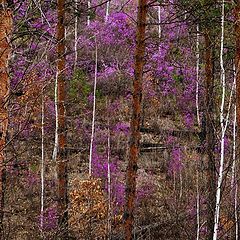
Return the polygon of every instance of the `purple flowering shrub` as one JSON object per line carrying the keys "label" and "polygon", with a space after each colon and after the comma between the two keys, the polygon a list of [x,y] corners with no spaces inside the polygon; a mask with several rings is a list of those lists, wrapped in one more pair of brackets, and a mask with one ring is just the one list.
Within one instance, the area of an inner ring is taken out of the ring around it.
{"label": "purple flowering shrub", "polygon": [[[51,206],[53,207],[49,207],[44,211],[43,215],[40,214],[38,222],[39,222],[39,226],[41,231],[47,232],[51,232],[56,230],[57,228],[58,217],[57,216],[57,210],[56,206]],[[42,227],[41,229],[41,225],[42,223]]]}

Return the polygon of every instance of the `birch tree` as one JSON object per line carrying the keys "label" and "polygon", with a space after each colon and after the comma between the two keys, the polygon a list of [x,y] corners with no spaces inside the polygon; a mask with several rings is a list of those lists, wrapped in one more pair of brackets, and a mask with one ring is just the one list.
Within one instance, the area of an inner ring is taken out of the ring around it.
{"label": "birch tree", "polygon": [[207,169],[207,178],[208,182],[207,197],[208,201],[207,210],[208,214],[207,215],[207,239],[212,239],[213,235],[214,220],[215,198],[216,186],[215,165],[214,148],[215,144],[215,140],[213,122],[213,98],[214,100],[213,93],[214,82],[213,69],[213,61],[212,50],[213,46],[211,36],[211,31],[207,28],[204,33],[205,45],[205,101],[206,135],[206,145]]}
{"label": "birch tree", "polygon": [[[235,226],[235,239],[237,240],[238,238],[238,198],[237,200],[238,192],[238,188],[236,166],[237,161],[236,157],[236,153],[237,147],[236,149],[237,133],[237,114],[236,103],[234,104],[233,119],[233,151],[232,162],[233,160],[232,167],[231,188],[233,199],[234,210]],[[236,74],[235,63],[233,68],[234,76],[234,91],[236,95]]]}
{"label": "birch tree", "polygon": [[41,212],[40,217],[41,215],[40,223],[41,231],[43,230],[44,220],[44,190],[45,192],[44,185],[44,177],[45,159],[44,139],[45,138],[44,125],[45,117],[44,110],[45,112],[44,103],[45,105],[44,98],[44,94],[42,89],[42,100],[41,117],[41,135],[42,133],[41,140]]}
{"label": "birch tree", "polygon": [[75,55],[74,62],[74,73],[76,70],[77,63],[78,57],[77,47],[78,41],[78,13],[77,15],[78,7],[78,0],[75,0],[75,14],[74,29],[74,51]]}
{"label": "birch tree", "polygon": [[224,26],[225,16],[224,18],[225,10],[225,4],[224,0],[222,0],[222,7],[221,28],[221,34],[220,55],[220,62],[221,72],[220,77],[221,75],[222,93],[221,103],[220,114],[221,136],[221,146],[220,163],[218,175],[217,187],[216,198],[216,203],[214,221],[214,231],[213,240],[216,240],[218,231],[220,214],[220,207],[221,187],[223,179],[224,163],[225,145],[224,145],[226,129],[227,127],[227,122],[225,122],[224,114],[225,96],[226,89],[225,76],[225,71],[223,59],[224,43]]}
{"label": "birch tree", "polygon": [[197,23],[197,29],[196,27],[197,32],[196,41],[196,102],[197,118],[198,126],[200,126],[200,122],[199,105],[199,73],[200,57],[199,49],[200,41],[199,26]]}
{"label": "birch tree", "polygon": [[128,164],[126,172],[126,201],[124,217],[125,223],[125,239],[128,240],[133,239],[132,235],[134,226],[134,212],[136,193],[136,180],[137,176],[138,160],[140,140],[140,129],[141,111],[142,93],[143,71],[144,66],[145,44],[146,21],[147,17],[147,0],[138,0],[137,26],[136,37],[135,63],[134,68],[133,91],[132,116],[130,124],[130,148],[129,155]]}
{"label": "birch tree", "polygon": [[90,145],[89,162],[89,176],[93,175],[92,174],[92,166],[93,148],[94,141],[95,129],[95,124],[96,106],[96,94],[97,80],[97,76],[98,58],[98,54],[97,41],[95,36],[95,66],[94,83],[93,101],[92,119],[92,123],[91,138]]}
{"label": "birch tree", "polygon": [[107,1],[106,7],[106,11],[105,20],[107,22],[109,14],[110,6],[110,1],[111,0]]}
{"label": "birch tree", "polygon": [[[200,128],[200,124],[199,107],[199,66],[200,60],[199,47],[200,43],[199,34],[199,24],[197,24],[197,29],[196,27],[197,32],[196,37],[196,101],[197,119],[198,125]],[[200,234],[200,202],[199,183],[199,174],[198,165],[197,167],[197,194],[196,205],[197,223],[197,232],[196,239],[199,240]]]}
{"label": "birch tree", "polygon": [[87,26],[91,25],[90,24],[90,12],[91,4],[91,0],[88,0],[87,3],[88,8],[87,21]]}
{"label": "birch tree", "polygon": [[161,38],[162,33],[161,20],[161,7],[159,4],[158,9],[158,36],[160,40]]}
{"label": "birch tree", "polygon": [[110,124],[109,115],[108,118],[108,133],[107,156],[107,172],[108,192],[108,239],[111,239],[111,211],[112,213],[111,206],[111,196],[112,198],[111,191],[111,166],[110,157],[111,151],[110,136],[111,138],[110,131]]}

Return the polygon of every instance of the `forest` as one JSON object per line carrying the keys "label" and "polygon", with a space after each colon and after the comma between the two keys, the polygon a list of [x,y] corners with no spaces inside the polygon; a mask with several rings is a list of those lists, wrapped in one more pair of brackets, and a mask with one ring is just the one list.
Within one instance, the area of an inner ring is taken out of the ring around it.
{"label": "forest", "polygon": [[134,240],[240,240],[240,193],[238,189],[240,172],[240,0],[0,0],[0,240],[7,240]]}

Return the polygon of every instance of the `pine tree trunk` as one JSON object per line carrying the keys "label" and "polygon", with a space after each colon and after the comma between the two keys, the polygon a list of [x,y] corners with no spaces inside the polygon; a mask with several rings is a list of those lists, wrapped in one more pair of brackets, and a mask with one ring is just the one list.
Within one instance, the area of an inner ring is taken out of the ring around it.
{"label": "pine tree trunk", "polygon": [[132,112],[130,142],[130,150],[128,163],[126,175],[126,201],[124,218],[125,220],[125,239],[129,240],[133,238],[132,234],[134,226],[134,212],[136,193],[136,180],[137,174],[139,149],[140,137],[140,131],[141,109],[142,93],[143,71],[144,64],[145,46],[145,32],[146,28],[147,6],[147,0],[139,0],[138,3],[137,29],[136,36],[136,45],[134,73],[133,88],[133,99]]}
{"label": "pine tree trunk", "polygon": [[58,95],[58,137],[59,143],[58,147],[59,147],[57,155],[58,183],[58,208],[59,224],[61,235],[61,239],[68,239],[68,204],[67,187],[68,181],[67,166],[67,162],[65,148],[66,139],[65,118],[65,104],[64,106],[65,98],[65,81],[64,77],[65,65],[65,28],[64,24],[65,16],[65,0],[58,0],[57,5],[58,9],[57,10],[58,14],[57,33],[57,67],[58,87],[57,85]]}
{"label": "pine tree trunk", "polygon": [[[6,142],[6,138],[8,126],[8,101],[9,93],[10,81],[8,73],[8,62],[11,52],[11,47],[9,43],[9,36],[11,33],[13,25],[13,21],[12,12],[10,9],[1,7],[0,12],[0,70],[1,68],[0,75],[0,236],[3,236],[3,227],[4,205],[4,199],[5,177],[5,157],[4,150]],[[6,5],[6,1],[0,1],[1,6]]]}
{"label": "pine tree trunk", "polygon": [[215,138],[214,138],[213,115],[214,114],[213,109],[213,93],[214,83],[213,68],[212,45],[210,36],[210,32],[206,30],[204,35],[205,41],[205,75],[206,73],[205,82],[205,90],[206,88],[205,97],[205,105],[206,127],[206,152],[208,164],[207,174],[208,186],[207,197],[208,201],[207,212],[208,213],[207,220],[208,238],[209,240],[213,238],[214,224],[215,197],[216,189],[215,161],[214,154]]}

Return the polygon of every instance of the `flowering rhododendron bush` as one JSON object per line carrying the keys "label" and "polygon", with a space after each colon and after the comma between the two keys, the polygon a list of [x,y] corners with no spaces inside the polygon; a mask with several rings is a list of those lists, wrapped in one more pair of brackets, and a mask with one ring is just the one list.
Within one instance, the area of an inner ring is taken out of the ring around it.
{"label": "flowering rhododendron bush", "polygon": [[[141,0],[137,1],[117,0],[14,0],[1,2],[1,15],[11,17],[13,24],[11,31],[0,39],[0,51],[4,52],[4,46],[10,54],[7,58],[3,52],[0,58],[2,72],[6,71],[6,81],[0,76],[0,177],[0,239],[187,239],[238,239],[238,180],[239,176],[237,123],[239,123],[238,88],[239,82],[236,41],[236,9],[240,3],[228,1],[164,0]],[[6,32],[3,19],[0,25],[0,35]],[[130,238],[127,233],[128,223],[131,227]],[[146,12],[146,23],[142,22]],[[7,125],[7,131],[2,131]]]}

